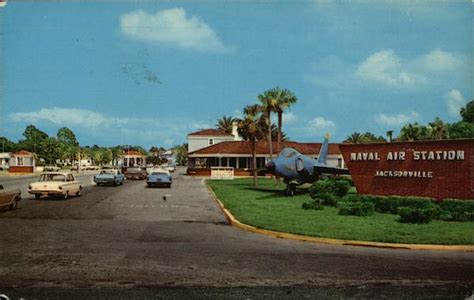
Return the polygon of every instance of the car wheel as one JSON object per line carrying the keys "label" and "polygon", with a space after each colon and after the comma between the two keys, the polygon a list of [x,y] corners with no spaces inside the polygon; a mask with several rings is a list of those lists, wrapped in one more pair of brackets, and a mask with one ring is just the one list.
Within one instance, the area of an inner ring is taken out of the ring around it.
{"label": "car wheel", "polygon": [[35,194],[35,199],[38,200],[40,199],[41,195],[39,194]]}
{"label": "car wheel", "polygon": [[9,209],[12,210],[16,209],[18,204],[16,197],[11,204],[10,203]]}
{"label": "car wheel", "polygon": [[77,197],[81,196],[81,189],[79,189],[76,194],[76,198]]}
{"label": "car wheel", "polygon": [[294,186],[290,186],[289,191],[289,193],[288,193],[290,197],[293,197],[295,193],[295,187]]}
{"label": "car wheel", "polygon": [[67,200],[69,195],[68,196],[68,191],[65,191],[67,192],[63,195],[63,199],[66,200]]}

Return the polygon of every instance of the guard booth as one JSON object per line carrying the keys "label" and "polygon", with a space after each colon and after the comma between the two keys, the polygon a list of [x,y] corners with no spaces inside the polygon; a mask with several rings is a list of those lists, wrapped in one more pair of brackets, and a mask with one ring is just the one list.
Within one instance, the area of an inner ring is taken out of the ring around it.
{"label": "guard booth", "polygon": [[10,165],[9,170],[10,173],[31,173],[35,172],[35,168],[36,162],[35,157],[37,156],[33,153],[29,152],[25,150],[22,150],[12,154],[10,161]]}

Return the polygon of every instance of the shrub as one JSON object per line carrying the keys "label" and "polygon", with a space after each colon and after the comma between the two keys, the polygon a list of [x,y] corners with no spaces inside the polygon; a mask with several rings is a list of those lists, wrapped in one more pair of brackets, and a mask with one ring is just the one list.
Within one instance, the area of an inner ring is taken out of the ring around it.
{"label": "shrub", "polygon": [[431,208],[423,209],[419,208],[404,207],[400,208],[400,214],[399,212],[400,217],[399,221],[403,223],[410,223],[425,224],[430,222],[432,218],[433,214],[433,209]]}
{"label": "shrub", "polygon": [[445,199],[445,200],[439,203],[439,208],[440,210],[439,215],[439,219],[447,221],[459,221],[463,222],[468,221],[474,221],[474,201],[472,200]]}
{"label": "shrub", "polygon": [[432,208],[432,200],[429,198],[416,197],[404,196],[384,196],[362,195],[348,195],[343,198],[343,201],[350,202],[365,202],[374,204],[375,211],[382,213],[398,214],[400,207],[409,207],[414,208],[425,209]]}
{"label": "shrub", "polygon": [[350,183],[346,180],[335,180],[327,179],[325,180],[320,180],[313,184],[309,191],[310,195],[313,199],[318,199],[323,198],[324,195],[326,198],[329,193],[336,197],[342,197],[346,195],[350,187]]}
{"label": "shrub", "polygon": [[322,204],[330,206],[336,206],[338,201],[337,197],[334,195],[330,193],[321,193],[323,194],[319,194],[317,198],[315,199],[316,201],[319,200]]}
{"label": "shrub", "polygon": [[346,215],[365,216],[372,215],[374,211],[374,207],[373,203],[367,202],[340,202],[339,205],[339,209],[338,214],[341,215]]}
{"label": "shrub", "polygon": [[324,207],[321,202],[322,201],[317,200],[315,201],[314,201],[307,203],[306,202],[302,204],[302,208],[306,210],[308,209],[321,210],[324,208]]}

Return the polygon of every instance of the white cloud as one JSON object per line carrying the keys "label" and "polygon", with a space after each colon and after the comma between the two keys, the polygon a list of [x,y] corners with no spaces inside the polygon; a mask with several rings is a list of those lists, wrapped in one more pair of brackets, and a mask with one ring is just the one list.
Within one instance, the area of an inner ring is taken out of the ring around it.
{"label": "white cloud", "polygon": [[426,83],[426,79],[423,75],[415,73],[407,68],[405,63],[391,50],[384,50],[375,53],[368,57],[368,58],[358,65],[356,72],[356,76],[366,81],[395,87],[402,86],[413,86],[413,85]]}
{"label": "white cloud", "polygon": [[408,88],[421,86],[432,83],[435,78],[440,78],[440,76],[454,76],[453,72],[459,69],[465,59],[463,56],[455,54],[438,49],[435,49],[430,52],[410,59],[403,59],[396,54],[393,50],[385,50],[374,53],[358,64],[355,73],[356,77],[366,82],[396,88]]}
{"label": "white cloud", "polygon": [[413,122],[417,120],[419,118],[419,114],[414,111],[412,111],[408,114],[403,114],[389,115],[381,113],[375,117],[376,122],[382,125],[391,126],[401,126],[407,123]]}
{"label": "white cloud", "polygon": [[35,112],[13,113],[9,115],[11,120],[18,122],[32,122],[47,121],[55,124],[62,125],[66,124],[87,126],[88,127],[96,127],[102,125],[120,124],[126,121],[125,119],[107,118],[103,115],[99,113],[87,110],[79,109],[70,109],[55,107],[51,108],[44,108]]}
{"label": "white cloud", "polygon": [[225,52],[229,50],[222,42],[213,29],[206,23],[196,16],[187,16],[186,11],[182,8],[174,8],[160,11],[154,14],[149,14],[141,10],[135,11],[121,15],[120,20],[121,29],[124,34],[131,38],[148,42],[163,44],[173,47],[195,50],[205,52]]}
{"label": "white cloud", "polygon": [[295,123],[298,119],[298,118],[294,113],[290,112],[284,112],[283,115],[283,123],[286,124],[290,124]]}
{"label": "white cloud", "polygon": [[451,53],[443,51],[439,49],[435,49],[429,53],[422,56],[414,62],[420,64],[420,68],[423,68],[427,70],[440,71],[448,71],[455,70],[459,66],[461,62],[461,58]]}
{"label": "white cloud", "polygon": [[325,119],[324,117],[316,117],[308,122],[307,130],[308,130],[315,133],[315,134],[322,135],[327,131],[334,131],[336,127],[335,123],[333,121]]}
{"label": "white cloud", "polygon": [[455,89],[454,89],[449,92],[445,96],[449,114],[454,117],[459,117],[461,108],[465,105],[465,101],[464,98],[459,90]]}
{"label": "white cloud", "polygon": [[44,108],[37,111],[12,113],[8,115],[9,121],[14,122],[32,124],[36,126],[43,126],[48,124],[53,124],[58,126],[74,127],[74,131],[78,130],[87,133],[87,135],[116,141],[115,144],[131,143],[133,141],[150,145],[158,145],[171,146],[175,143],[179,143],[183,141],[188,133],[203,128],[209,127],[205,122],[189,120],[168,120],[150,117],[142,118],[117,117],[105,115],[101,113],[89,110],[73,108],[67,108],[54,107],[50,108]]}

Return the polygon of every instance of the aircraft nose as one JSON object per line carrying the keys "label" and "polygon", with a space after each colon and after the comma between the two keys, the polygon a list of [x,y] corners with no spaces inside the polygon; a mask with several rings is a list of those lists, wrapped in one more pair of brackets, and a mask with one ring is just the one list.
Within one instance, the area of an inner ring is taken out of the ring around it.
{"label": "aircraft nose", "polygon": [[275,163],[272,161],[268,161],[270,162],[267,162],[265,166],[267,170],[267,171],[272,172],[276,171],[275,170]]}

